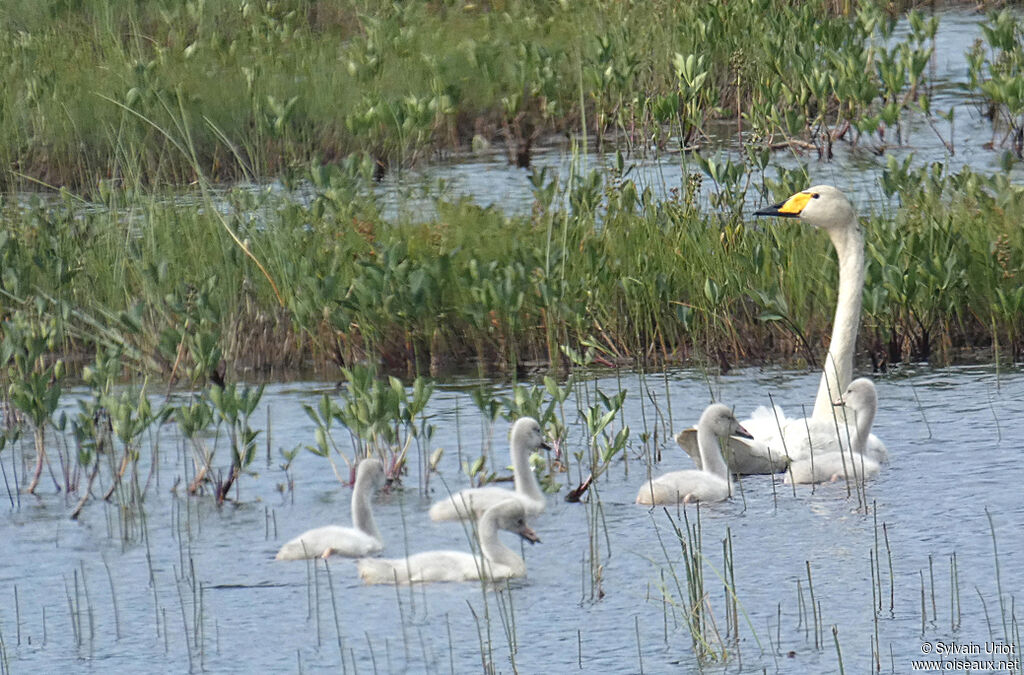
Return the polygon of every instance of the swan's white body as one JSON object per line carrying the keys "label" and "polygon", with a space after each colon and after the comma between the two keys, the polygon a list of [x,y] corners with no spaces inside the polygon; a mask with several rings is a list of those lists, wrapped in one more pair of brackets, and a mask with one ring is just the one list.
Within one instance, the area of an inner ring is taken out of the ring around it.
{"label": "swan's white body", "polygon": [[373,516],[370,501],[373,492],[385,484],[385,471],[380,459],[368,458],[361,461],[357,467],[351,503],[352,520],[354,527],[326,526],[308,530],[284,544],[276,555],[276,560],[290,560],[337,555],[347,557],[363,557],[380,552],[384,546]]}
{"label": "swan's white body", "polygon": [[[816,451],[808,457],[791,462],[785,479],[786,483],[817,483],[849,478],[858,481],[877,475],[880,470],[880,463],[867,454],[870,432],[877,409],[877,394],[874,384],[868,378],[860,378],[851,382],[842,396],[834,405],[852,411],[856,426],[849,431],[849,441],[846,449],[823,452]],[[847,431],[842,429],[841,434]]]}
{"label": "swan's white body", "polygon": [[419,553],[402,559],[388,559],[366,558],[358,560],[357,566],[360,578],[367,584],[404,584],[451,581],[494,580],[522,577],[526,575],[526,566],[522,558],[502,543],[498,537],[498,529],[515,532],[532,543],[540,540],[526,524],[526,515],[523,505],[519,501],[508,499],[489,508],[477,522],[477,526],[481,555],[475,555],[467,552],[444,550]]}
{"label": "swan's white body", "polygon": [[[742,423],[754,437],[754,443],[730,442],[731,457],[726,459],[735,473],[768,473],[784,470],[788,459],[795,460],[807,457],[812,449],[816,454],[839,450],[846,446],[843,430],[847,425],[843,412],[834,410],[832,404],[852,380],[854,354],[860,319],[861,299],[864,283],[864,237],[852,205],[837,188],[820,184],[796,194],[782,203],[754,213],[758,215],[797,218],[826,231],[836,252],[839,266],[839,286],[832,334],[812,415],[805,419],[787,418],[778,407],[778,422],[775,413],[758,414]],[[887,454],[884,444],[874,436],[869,436],[865,448],[866,456],[884,462]],[[685,430],[676,436],[677,441],[693,458],[699,455],[692,430]],[[786,456],[782,461],[768,461],[769,452],[773,458]]]}
{"label": "swan's white body", "polygon": [[737,421],[730,408],[721,404],[712,404],[705,409],[697,425],[696,430],[701,460],[701,469],[669,472],[647,482],[640,488],[636,500],[637,504],[675,504],[681,502],[713,502],[727,500],[733,492],[729,468],[723,460],[719,437],[741,436],[751,438],[750,434]]}
{"label": "swan's white body", "polygon": [[516,421],[510,432],[510,451],[514,476],[514,491],[493,486],[465,489],[433,504],[428,512],[433,521],[444,521],[480,518],[491,506],[507,500],[517,500],[523,507],[528,517],[536,516],[544,511],[547,503],[530,463],[530,454],[540,448],[548,448],[539,424],[534,418],[524,417]]}
{"label": "swan's white body", "polygon": [[[827,420],[817,420],[812,417],[795,419],[787,418],[781,409],[776,405],[780,424],[775,426],[773,415],[771,428],[766,428],[763,435],[759,436],[757,432],[752,432],[756,438],[760,438],[766,445],[783,448],[792,462],[801,461],[809,458],[813,452],[816,456],[834,452],[849,452],[855,427],[854,418],[841,409],[837,409],[834,417]],[[888,462],[888,452],[884,443],[873,434],[869,433],[860,452],[876,463]],[[779,433],[780,425],[783,430],[785,443]],[[757,417],[762,408],[758,408],[753,415]]]}
{"label": "swan's white body", "polygon": [[847,478],[857,481],[876,476],[880,470],[880,464],[856,452],[843,451],[845,452],[829,452],[819,456],[792,462],[789,467],[784,480],[786,484],[794,483],[801,484],[831,482]]}

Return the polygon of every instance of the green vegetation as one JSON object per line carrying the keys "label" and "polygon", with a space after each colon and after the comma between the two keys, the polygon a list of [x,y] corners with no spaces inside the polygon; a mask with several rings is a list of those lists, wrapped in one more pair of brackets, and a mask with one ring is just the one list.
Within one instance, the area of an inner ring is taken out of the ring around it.
{"label": "green vegetation", "polygon": [[[904,118],[923,115],[937,132],[927,71],[939,19],[911,11],[906,37],[894,39],[895,18],[874,3],[619,3],[361,3],[354,0],[166,3],[149,0],[137,3],[14,2],[1,9],[0,56],[9,65],[0,104],[0,149],[8,188],[38,183],[70,186],[55,200],[8,200],[0,205],[4,335],[19,321],[46,333],[47,351],[79,364],[96,349],[113,349],[133,368],[196,384],[251,369],[277,373],[370,360],[393,370],[438,372],[468,362],[514,370],[524,361],[561,362],[563,348],[595,347],[599,363],[687,361],[695,356],[725,363],[783,357],[819,358],[833,298],[833,265],[818,262],[827,248],[821,237],[798,227],[745,228],[740,216],[754,176],[778,197],[807,183],[805,172],[768,177],[771,147],[812,147],[828,158],[835,143],[870,143],[875,150],[905,136]],[[957,357],[958,350],[998,345],[1017,355],[1021,338],[1019,192],[1004,180],[916,167],[891,162],[883,186],[903,208],[871,219],[865,345],[880,360]],[[694,154],[689,184],[670,200],[659,201],[630,181],[622,156],[608,171],[558,177],[535,171],[533,215],[522,218],[462,201],[439,202],[425,223],[385,217],[370,184],[387,167],[480,142],[504,141],[511,161],[527,165],[532,144],[545,133],[569,132],[627,149],[699,147],[719,119],[735,120],[748,163]],[[970,89],[984,101],[1005,145],[1020,152],[1019,20],[1006,11],[991,14],[971,55]],[[259,191],[211,192],[211,180],[271,177],[313,189],[312,201]],[[5,369],[28,369],[60,390],[38,357]],[[699,197],[702,176],[713,181],[709,208]],[[197,189],[159,187],[196,181]]]}
{"label": "green vegetation", "polygon": [[[954,119],[931,109],[928,67],[939,19],[911,11],[905,36],[894,38],[895,17],[874,3],[673,3],[362,3],[352,0],[144,2],[13,2],[1,9],[0,56],[9,65],[0,104],[0,148],[7,187],[60,183],[58,197],[0,200],[0,316],[4,321],[4,371],[22,410],[34,420],[61,383],[48,369],[79,371],[95,351],[116,353],[127,369],[196,387],[255,371],[258,377],[311,370],[323,373],[364,361],[409,374],[467,367],[515,371],[525,362],[565,363],[564,355],[590,348],[597,363],[744,362],[795,357],[812,363],[821,357],[834,297],[835,267],[823,236],[794,225],[747,226],[742,216],[756,183],[774,199],[807,185],[807,171],[780,171],[771,179],[771,147],[811,147],[826,159],[837,142],[880,150],[909,133],[904,119]],[[915,165],[890,161],[882,186],[902,207],[868,217],[869,263],[862,348],[880,362],[910,359],[954,360],[962,351],[993,347],[1018,356],[1022,343],[1020,192],[1005,179]],[[511,161],[528,164],[530,145],[544,133],[567,132],[625,149],[700,147],[723,118],[736,124],[746,160],[685,153],[688,182],[664,201],[632,182],[622,154],[605,171],[533,172],[533,213],[519,217],[457,199],[437,202],[427,218],[387,217],[371,183],[384,168],[481,141],[505,141]],[[1020,21],[1005,11],[990,15],[970,60],[970,89],[989,110],[996,143],[1020,151]],[[288,190],[213,189],[214,180],[280,178]],[[37,354],[12,341],[16,329],[46,348]],[[247,440],[234,448],[237,470],[248,454]]]}
{"label": "green vegetation", "polygon": [[[749,2],[532,2],[524,0],[381,3],[359,0],[227,0],[92,2],[19,0],[0,8],[0,62],[6,64],[0,98],[0,162],[9,169],[0,179],[8,187],[40,182],[94,193],[107,185],[130,187],[188,183],[200,176],[219,181],[286,175],[310,163],[366,153],[380,172],[447,151],[500,142],[513,163],[526,166],[535,142],[554,133],[587,133],[600,147],[610,143],[629,149],[695,147],[704,144],[716,120],[727,120],[753,148],[807,146],[830,158],[834,142],[885,144],[905,142],[907,114],[923,114],[934,125],[946,113],[932,110],[929,71],[938,19],[913,9],[909,34],[895,39],[893,6],[867,2],[753,0]],[[1020,127],[1019,42],[1018,22],[1005,12],[990,19],[989,48],[978,47],[972,90],[1003,110],[1011,125]]]}
{"label": "green vegetation", "polygon": [[[707,359],[730,363],[792,358],[821,360],[830,328],[837,271],[828,241],[821,233],[795,223],[747,225],[741,212],[747,192],[741,173],[712,191],[723,202],[712,212],[691,191],[660,202],[625,178],[603,179],[600,174],[539,180],[533,214],[514,217],[464,201],[436,203],[437,215],[419,223],[385,218],[354,167],[342,165],[310,170],[315,196],[305,203],[263,192],[232,191],[222,203],[132,199],[113,192],[103,209],[68,198],[58,202],[5,203],[0,246],[5,336],[44,330],[47,353],[63,356],[74,373],[95,349],[116,349],[126,367],[191,384],[254,372],[261,377],[312,368],[321,373],[366,360],[400,372],[435,372],[469,365],[514,369],[525,361],[561,362],[563,345],[578,351],[592,346],[596,363],[673,363]],[[1020,355],[1024,333],[1024,231],[1024,193],[1001,175],[985,177],[967,170],[951,175],[940,165],[918,169],[892,162],[883,183],[903,204],[896,211],[866,217],[868,257],[861,349],[881,361],[931,359],[947,363],[969,350],[997,347],[1002,354]],[[4,351],[10,382],[36,372],[45,384],[55,382],[37,356],[15,362],[13,345]],[[806,176],[786,174],[767,183],[779,198],[807,182]]]}

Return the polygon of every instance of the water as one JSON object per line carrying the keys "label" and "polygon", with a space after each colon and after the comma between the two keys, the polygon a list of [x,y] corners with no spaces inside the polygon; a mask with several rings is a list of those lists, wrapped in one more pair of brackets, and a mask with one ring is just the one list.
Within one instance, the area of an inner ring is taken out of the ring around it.
{"label": "water", "polygon": [[[277,449],[312,442],[314,426],[300,409],[332,386],[314,382],[268,387],[258,421],[270,410],[274,454],[268,466],[261,449],[255,475],[242,476],[238,501],[215,507],[210,496],[185,498],[182,452],[171,425],[161,430],[159,471],[131,537],[122,541],[115,507],[92,500],[77,523],[67,517],[74,500],[66,501],[44,481],[39,499],[27,495],[0,520],[0,632],[3,658],[12,672],[50,672],[83,669],[209,670],[216,672],[292,672],[342,667],[353,672],[475,671],[481,667],[481,642],[500,672],[513,672],[508,646],[513,617],[520,672],[640,672],[671,672],[699,669],[682,617],[661,602],[662,585],[680,602],[673,571],[686,591],[680,551],[668,514],[631,503],[646,474],[641,431],[654,433],[665,457],[655,472],[687,467],[690,461],[664,434],[671,410],[675,430],[694,421],[710,396],[734,404],[741,415],[766,401],[768,392],[794,412],[816,392],[816,374],[747,369],[709,380],[700,372],[680,371],[644,378],[634,373],[590,379],[580,393],[629,391],[620,421],[632,429],[627,466],[619,460],[596,485],[602,516],[597,525],[603,599],[591,598],[590,545],[594,504],[566,504],[564,486],[533,525],[544,543],[523,549],[529,573],[502,592],[482,592],[479,584],[442,584],[399,589],[361,586],[351,561],[333,558],[328,565],[273,561],[279,544],[313,525],[349,522],[349,489],[340,487],[327,460],[303,450],[291,466],[295,492],[279,491],[287,481]],[[1024,480],[1014,423],[1024,412],[1024,373],[975,367],[902,373],[878,379],[881,404],[874,431],[890,446],[891,462],[866,488],[872,511],[866,514],[840,484],[793,489],[765,476],[744,478],[741,497],[701,509],[706,592],[716,623],[725,632],[725,595],[714,569],[721,569],[725,528],[732,530],[737,598],[742,608],[738,646],[724,663],[707,665],[706,672],[837,672],[831,627],[835,624],[847,673],[871,668],[874,630],[870,557],[878,536],[883,598],[877,633],[883,670],[907,673],[925,641],[968,644],[1004,641],[989,515],[994,522],[1005,611],[1024,589],[1023,506],[1016,489]],[[440,548],[469,549],[465,534],[458,524],[429,522],[425,508],[444,491],[436,475],[429,498],[418,491],[417,461],[413,458],[404,488],[377,497],[375,511],[389,556]],[[438,432],[431,446],[446,448],[439,474],[455,489],[466,486],[458,458],[470,460],[482,453],[484,425],[469,396],[473,381],[440,386],[429,406]],[[810,562],[825,642],[819,649],[799,615],[798,580],[809,608],[806,562]],[[586,434],[574,411],[587,405],[573,397],[566,402],[567,451],[581,450]],[[950,554],[957,553],[962,624],[950,630]],[[499,464],[507,462],[504,421],[493,432]],[[921,628],[922,573],[928,612],[923,636]],[[894,575],[890,579],[884,534],[888,536]],[[10,481],[12,454],[0,455]],[[567,483],[579,481],[574,461]],[[682,510],[673,508],[670,516],[682,524]]]}

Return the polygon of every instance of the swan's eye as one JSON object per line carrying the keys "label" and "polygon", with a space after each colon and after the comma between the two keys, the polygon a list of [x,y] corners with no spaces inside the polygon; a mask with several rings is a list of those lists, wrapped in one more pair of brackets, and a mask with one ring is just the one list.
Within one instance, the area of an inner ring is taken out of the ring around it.
{"label": "swan's eye", "polygon": [[820,194],[818,193],[812,193],[811,197],[814,199],[816,199],[820,198]]}

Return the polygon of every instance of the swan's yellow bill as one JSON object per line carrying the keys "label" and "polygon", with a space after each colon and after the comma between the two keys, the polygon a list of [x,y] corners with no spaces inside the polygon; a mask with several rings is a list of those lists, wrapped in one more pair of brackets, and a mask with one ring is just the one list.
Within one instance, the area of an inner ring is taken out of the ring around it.
{"label": "swan's yellow bill", "polygon": [[788,218],[797,218],[805,208],[809,200],[813,198],[815,194],[811,192],[800,192],[793,195],[783,202],[754,212],[754,216],[772,216]]}
{"label": "swan's yellow bill", "polygon": [[801,192],[792,196],[781,205],[778,209],[779,213],[784,214],[798,215],[804,208],[808,202],[812,197],[811,193]]}

